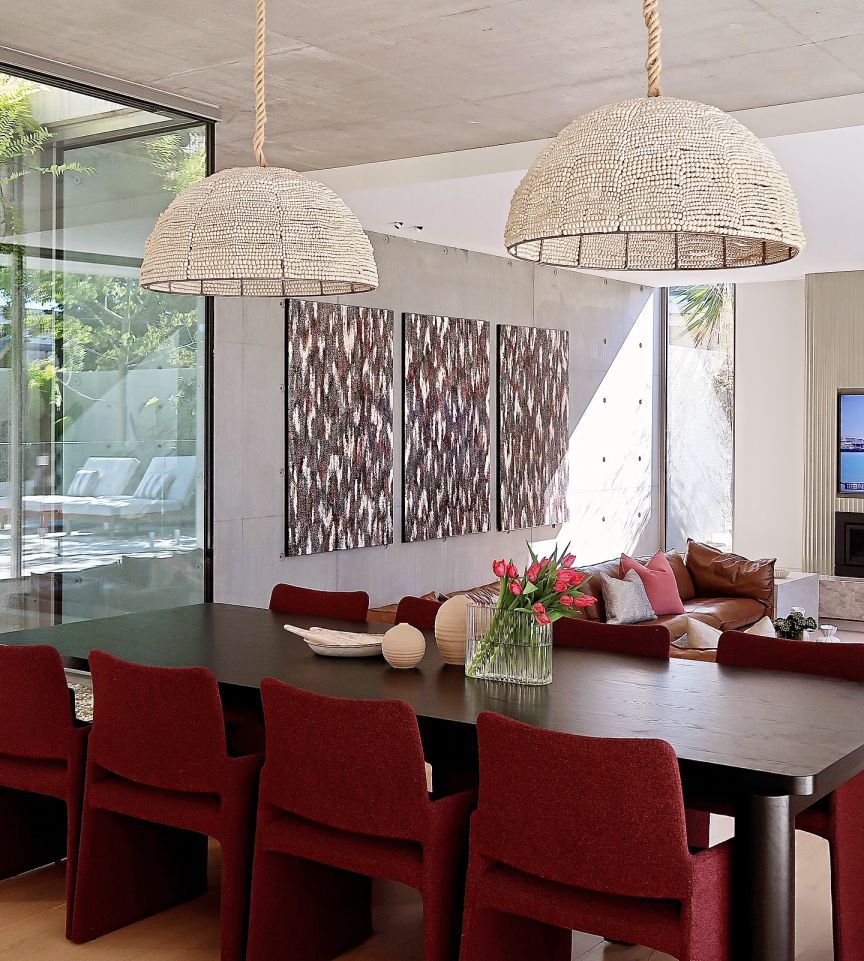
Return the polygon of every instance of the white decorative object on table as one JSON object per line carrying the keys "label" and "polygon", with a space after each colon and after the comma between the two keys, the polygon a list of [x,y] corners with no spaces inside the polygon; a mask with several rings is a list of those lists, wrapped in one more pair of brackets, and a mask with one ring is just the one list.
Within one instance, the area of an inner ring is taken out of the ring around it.
{"label": "white decorative object on table", "polygon": [[454,665],[461,665],[465,663],[465,656],[467,637],[467,609],[469,601],[466,595],[460,594],[450,598],[441,605],[435,618],[435,637],[437,646],[442,658],[446,663]]}
{"label": "white decorative object on table", "polygon": [[395,625],[383,635],[382,652],[385,659],[390,666],[399,669],[407,669],[415,667],[422,659],[425,653],[426,645],[424,636],[420,630],[406,623]]}
{"label": "white decorative object on table", "polygon": [[307,629],[286,623],[283,629],[304,639],[310,649],[315,653],[323,656],[340,657],[369,657],[381,654],[382,642],[380,636],[354,632],[341,632],[319,627]]}

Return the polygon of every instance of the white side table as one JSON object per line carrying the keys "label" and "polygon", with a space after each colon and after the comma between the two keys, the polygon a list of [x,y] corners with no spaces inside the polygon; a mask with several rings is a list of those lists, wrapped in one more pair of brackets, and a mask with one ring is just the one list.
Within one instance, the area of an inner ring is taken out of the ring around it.
{"label": "white side table", "polygon": [[774,617],[787,617],[793,607],[802,608],[808,617],[813,617],[819,624],[820,590],[820,576],[815,573],[795,571],[790,571],[787,577],[782,579],[775,579],[775,610]]}

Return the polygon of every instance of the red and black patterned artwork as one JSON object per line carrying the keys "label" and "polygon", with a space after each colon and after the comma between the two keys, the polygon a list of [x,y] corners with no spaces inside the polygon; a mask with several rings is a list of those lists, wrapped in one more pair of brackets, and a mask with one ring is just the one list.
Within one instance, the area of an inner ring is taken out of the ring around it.
{"label": "red and black patterned artwork", "polygon": [[393,540],[393,312],[384,309],[290,300],[287,307],[286,352],[286,555],[293,556],[388,544]]}
{"label": "red and black patterned artwork", "polygon": [[569,340],[567,331],[529,327],[503,325],[498,327],[498,525],[501,530],[523,529],[561,523],[567,520],[567,506],[569,423]]}
{"label": "red and black patterned artwork", "polygon": [[404,431],[403,541],[412,542],[490,530],[490,366],[489,323],[461,318],[405,313],[404,318]]}

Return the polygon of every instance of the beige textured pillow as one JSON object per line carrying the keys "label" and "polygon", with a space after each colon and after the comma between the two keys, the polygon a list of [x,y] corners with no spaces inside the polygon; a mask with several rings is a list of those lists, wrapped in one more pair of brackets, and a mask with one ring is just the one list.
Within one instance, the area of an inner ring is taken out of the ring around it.
{"label": "beige textured pillow", "polygon": [[[694,618],[688,617],[687,622],[687,634],[675,645],[686,649],[705,650],[716,650],[722,631]],[[770,618],[766,616],[743,632],[757,636],[772,637],[776,636],[774,628]]]}

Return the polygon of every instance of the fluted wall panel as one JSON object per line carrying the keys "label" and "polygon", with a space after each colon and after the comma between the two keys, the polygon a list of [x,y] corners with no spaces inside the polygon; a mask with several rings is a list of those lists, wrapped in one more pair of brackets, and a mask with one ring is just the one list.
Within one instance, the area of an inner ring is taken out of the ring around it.
{"label": "fluted wall panel", "polygon": [[[808,570],[825,574],[834,574],[834,515],[836,511],[864,512],[864,497],[837,497],[837,456],[837,390],[843,388],[864,388],[864,271],[809,275],[806,279],[806,395],[804,517],[804,566]],[[774,464],[772,471],[775,482],[782,482],[783,464]],[[770,487],[766,481],[766,496],[770,496]]]}

